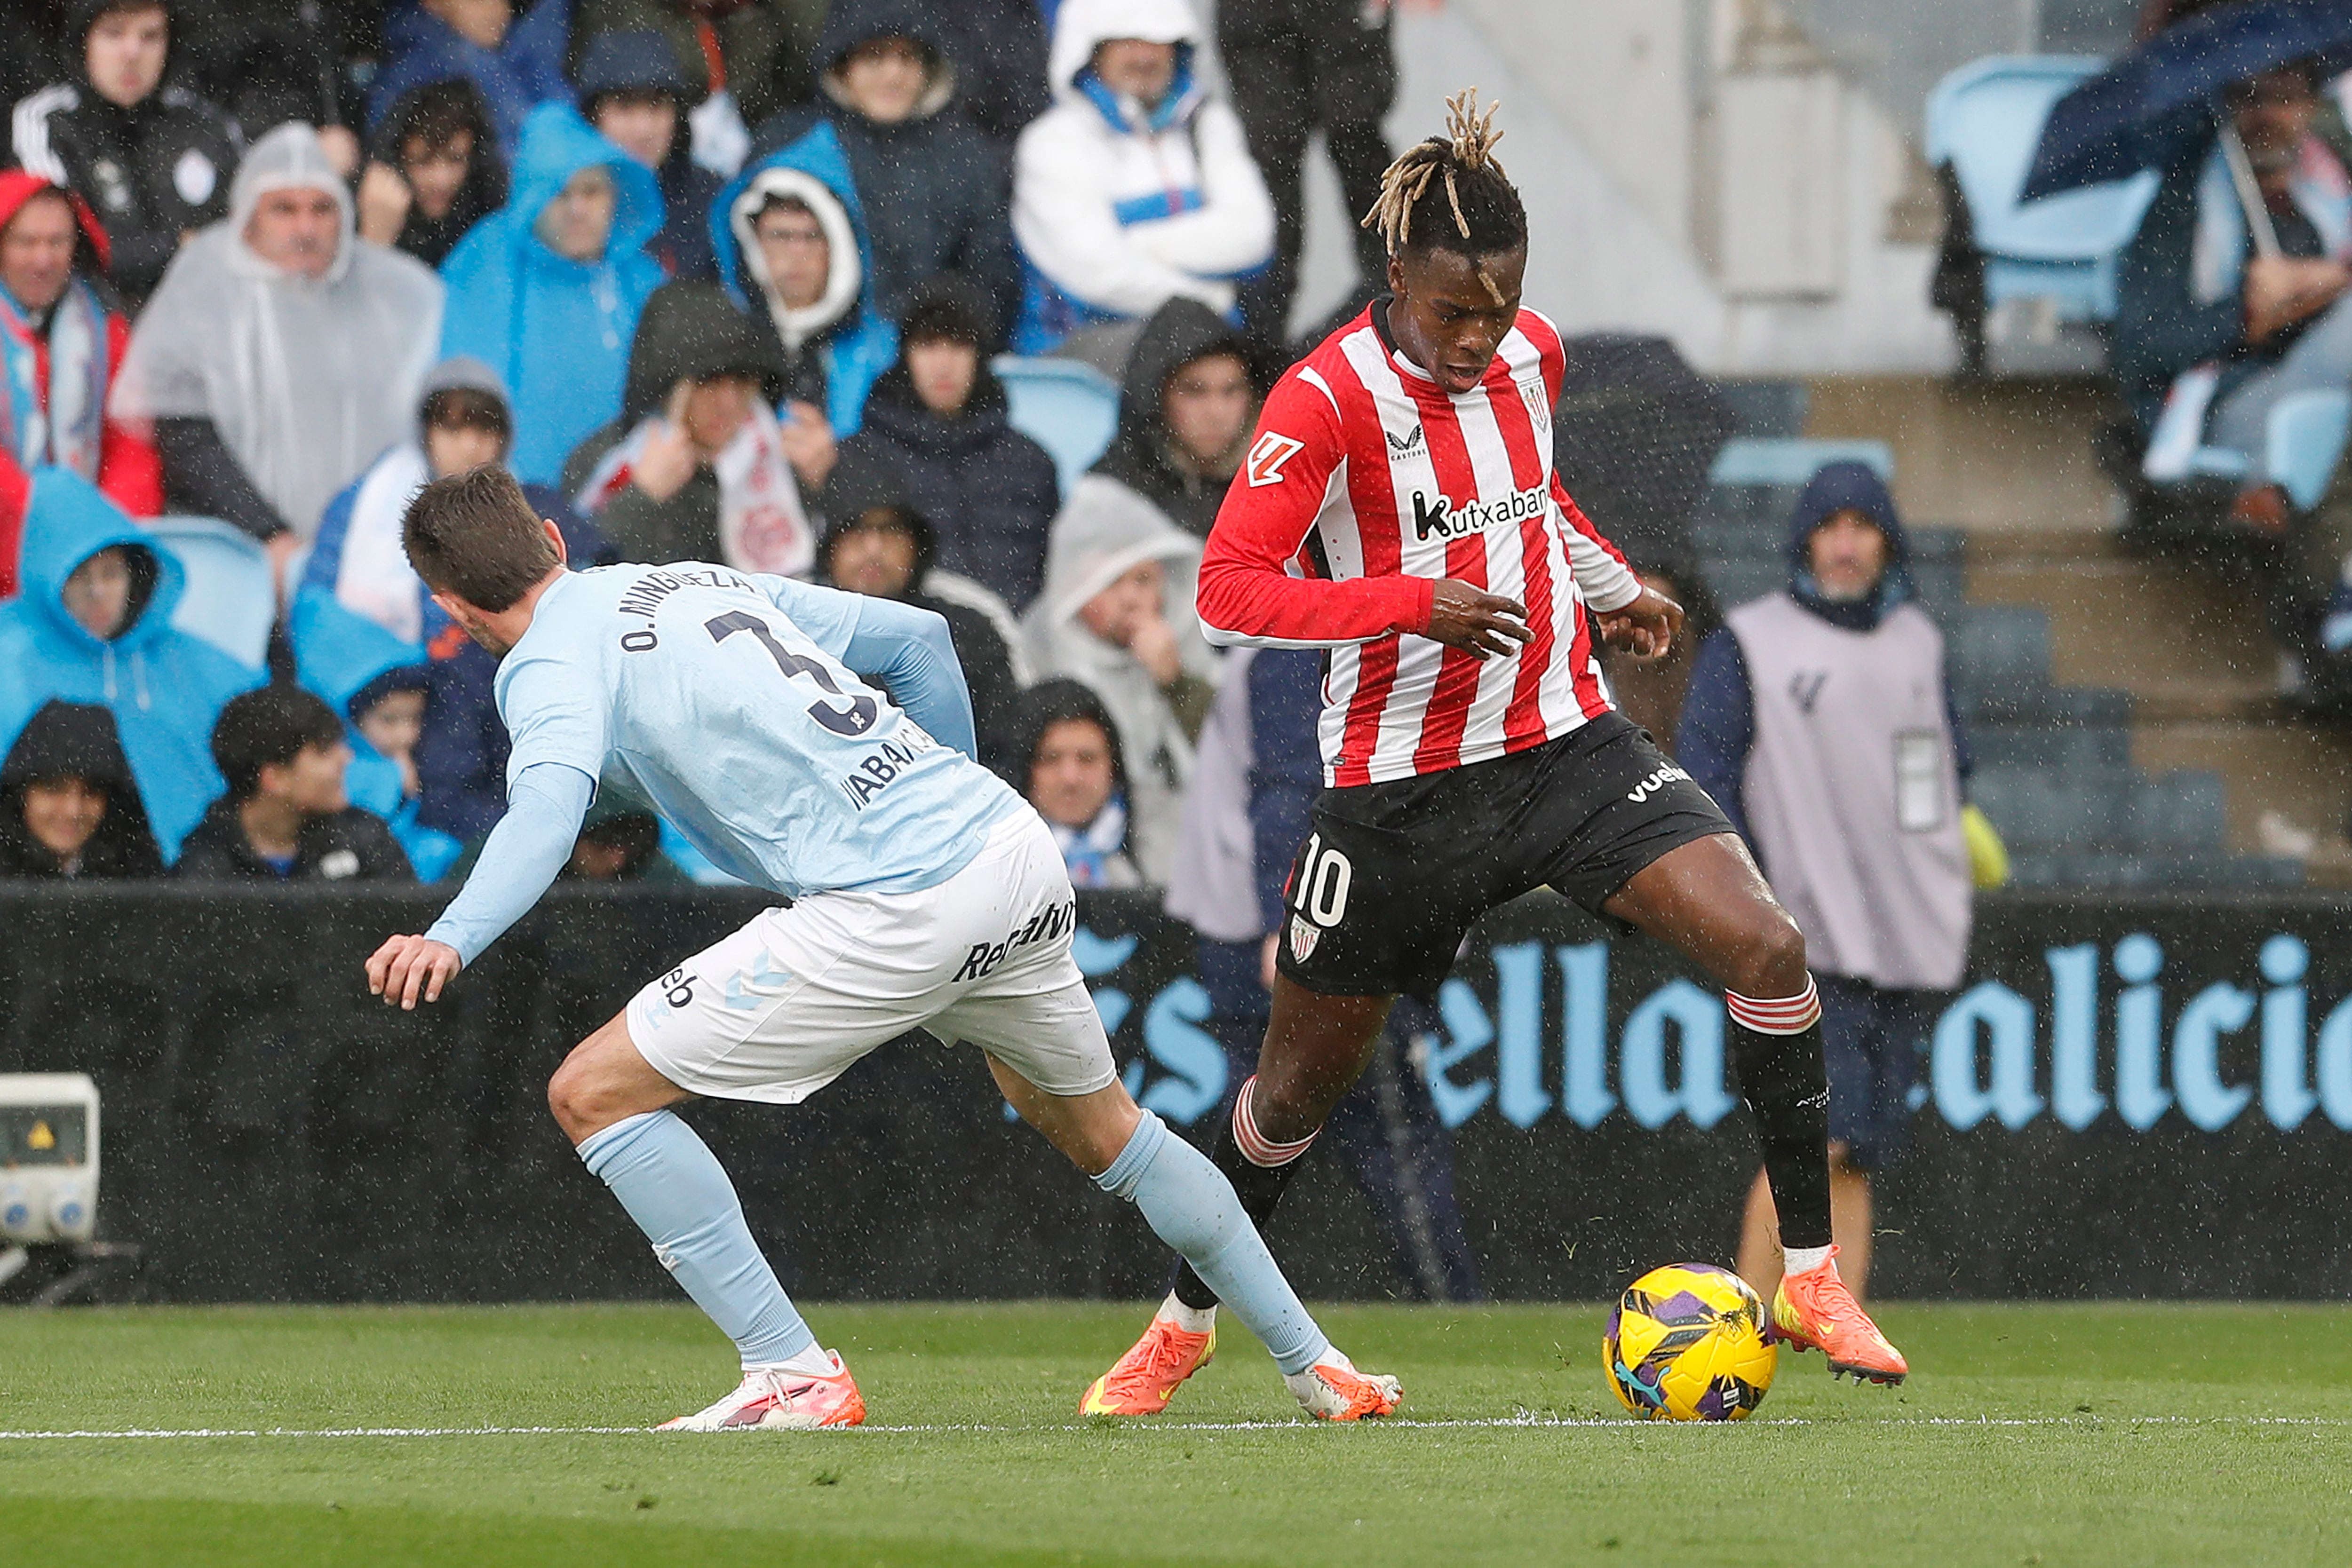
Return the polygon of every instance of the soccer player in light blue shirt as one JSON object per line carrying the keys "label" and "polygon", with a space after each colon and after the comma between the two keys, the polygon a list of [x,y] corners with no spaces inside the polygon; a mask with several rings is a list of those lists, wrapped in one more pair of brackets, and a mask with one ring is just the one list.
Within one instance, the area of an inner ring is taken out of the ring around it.
{"label": "soccer player in light blue shirt", "polygon": [[[845,1427],[864,1419],[864,1401],[838,1355],[820,1348],[751,1238],[727,1173],[672,1106],[700,1094],[796,1103],[879,1045],[915,1028],[980,1045],[1010,1103],[1106,1190],[1130,1200],[1257,1333],[1310,1415],[1346,1421],[1394,1409],[1396,1380],[1358,1372],[1318,1330],[1271,1260],[1224,1175],[1129,1098],[1118,1082],[1102,1027],[1070,953],[1076,901],[1050,832],[1026,802],[973,760],[970,701],[942,621],[927,612],[701,562],[568,571],[560,532],[535,516],[509,475],[491,466],[426,486],[404,520],[408,556],[443,609],[501,661],[496,698],[512,738],[508,807],[464,888],[426,934],[390,937],[368,962],[371,990],[406,1009],[431,1000],[546,891],[566,862],[599,783],[645,799],[720,869],[791,899],[641,989],[624,1010],[572,1051],[550,1084],[550,1105],[588,1168],[609,1186],[687,1292],[738,1345],[744,1376],[734,1392],[668,1429]],[[1211,1334],[1184,1369],[1117,1366],[1088,1392],[1081,1408],[1133,1408],[1129,1383],[1176,1382],[1214,1349]]]}

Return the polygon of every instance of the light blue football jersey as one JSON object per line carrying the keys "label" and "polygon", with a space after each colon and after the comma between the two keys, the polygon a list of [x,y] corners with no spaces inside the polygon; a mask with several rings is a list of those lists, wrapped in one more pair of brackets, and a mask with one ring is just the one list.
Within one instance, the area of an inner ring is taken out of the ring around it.
{"label": "light blue football jersey", "polygon": [[512,742],[508,784],[536,763],[562,763],[644,799],[722,871],[793,898],[824,891],[913,892],[940,884],[976,856],[994,825],[1023,808],[1022,799],[990,770],[930,735],[839,661],[856,628],[858,596],[703,562],[618,566],[567,574],[540,598],[530,629],[501,662],[494,691]]}

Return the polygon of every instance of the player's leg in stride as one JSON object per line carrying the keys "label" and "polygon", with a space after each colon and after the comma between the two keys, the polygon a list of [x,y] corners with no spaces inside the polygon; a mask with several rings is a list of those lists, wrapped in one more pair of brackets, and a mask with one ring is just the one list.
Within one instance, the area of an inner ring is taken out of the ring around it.
{"label": "player's leg in stride", "polygon": [[1833,1373],[1888,1385],[1903,1382],[1908,1364],[1876,1327],[1838,1275],[1832,1228],[1827,1082],[1817,988],[1806,968],[1803,936],[1774,897],[1740,839],[1727,832],[1682,845],[1644,868],[1602,907],[1698,961],[1725,986],[1730,1050],[1740,1089],[1759,1124],[1768,1183],[1780,1218],[1785,1272],[1773,1303],[1774,1332],[1800,1350],[1822,1350]]}
{"label": "player's leg in stride", "polygon": [[[1118,1082],[1087,1095],[1056,1096],[1037,1088],[992,1055],[991,1069],[1011,1104],[1107,1192],[1134,1203],[1158,1236],[1185,1259],[1187,1267],[1235,1312],[1271,1352],[1293,1395],[1308,1414],[1323,1420],[1349,1421],[1391,1414],[1402,1396],[1396,1377],[1362,1373],[1324,1336],[1276,1265],[1232,1185],[1211,1161],[1135,1103]],[[1141,1362],[1134,1352],[1087,1390],[1079,1406],[1085,1415],[1135,1415],[1140,1391],[1164,1382],[1170,1389],[1210,1359],[1214,1343],[1213,1327],[1193,1341],[1164,1341]]]}
{"label": "player's leg in stride", "polygon": [[691,1127],[669,1108],[690,1096],[650,1066],[630,1040],[625,1013],[612,1019],[571,1053],[550,1082],[550,1106],[586,1167],[607,1185],[648,1239],[658,1260],[739,1349],[743,1376],[737,1389],[700,1411],[667,1421],[660,1430],[807,1429],[854,1427],[866,1417],[864,1400],[840,1356],[820,1347],[751,1234],[731,1181],[716,1157]]}

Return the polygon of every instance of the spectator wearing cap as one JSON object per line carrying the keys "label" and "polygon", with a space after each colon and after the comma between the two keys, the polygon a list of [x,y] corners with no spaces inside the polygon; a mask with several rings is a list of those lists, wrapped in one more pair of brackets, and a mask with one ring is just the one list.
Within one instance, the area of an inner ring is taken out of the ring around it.
{"label": "spectator wearing cap", "polygon": [[508,177],[480,91],[470,80],[459,78],[415,88],[395,101],[377,130],[357,191],[358,229],[363,239],[404,252],[437,269],[465,235],[508,200]]}
{"label": "spectator wearing cap", "polygon": [[152,423],[162,455],[167,503],[173,510],[225,518],[262,540],[281,567],[314,533],[325,504],[385,448],[408,435],[422,380],[435,360],[444,291],[434,273],[411,257],[358,237],[351,195],[310,126],[286,124],[257,141],[237,172],[228,218],[201,232],[178,256],[136,326],[110,408],[121,417]]}
{"label": "spectator wearing cap", "polygon": [[1134,342],[1123,377],[1117,428],[1111,446],[1074,489],[1068,505],[1076,510],[1094,504],[1112,485],[1141,498],[1182,529],[1205,540],[1253,432],[1259,401],[1243,340],[1237,331],[1196,300],[1177,298],[1155,310]]}
{"label": "spectator wearing cap", "polygon": [[351,802],[346,779],[353,754],[341,719],[320,697],[299,686],[278,685],[246,692],[225,706],[212,733],[212,752],[228,789],[212,804],[184,846],[173,873],[183,880],[414,881],[414,871],[383,821]]}
{"label": "spectator wearing cap", "polygon": [[583,441],[565,465],[563,486],[580,515],[594,522],[628,560],[654,562],[690,559],[723,562],[739,570],[805,577],[814,565],[816,540],[782,427],[772,410],[780,382],[772,357],[751,322],[715,286],[682,282],[666,286],[647,306],[632,350],[627,395],[621,417]]}
{"label": "spectator wearing cap", "polygon": [[523,124],[530,110],[544,102],[570,99],[570,89],[563,76],[572,0],[539,0],[525,10],[508,0],[417,0],[392,10],[383,27],[388,60],[369,88],[370,127],[379,128],[394,104],[415,87],[461,77],[473,81],[485,97],[502,156],[510,162],[518,156]]}
{"label": "spectator wearing cap", "polygon": [[578,99],[583,114],[599,131],[656,174],[665,205],[665,225],[650,248],[670,279],[716,280],[709,218],[724,182],[693,160],[684,110],[694,91],[664,36],[648,28],[601,34],[590,42],[577,73]]}
{"label": "spectator wearing cap", "polygon": [[663,226],[663,206],[652,172],[593,129],[569,101],[543,105],[529,117],[508,205],[476,226],[443,266],[451,298],[441,351],[477,358],[493,368],[509,390],[515,426],[510,466],[527,483],[552,483],[572,448],[620,410],[631,338],[645,303],[663,280],[661,267],[646,248]]}
{"label": "spectator wearing cap", "polygon": [[1146,881],[1132,847],[1129,779],[1118,729],[1099,696],[1083,682],[1055,677],[1024,691],[1016,706],[1000,773],[1035,808],[1053,833],[1074,887],[1134,890]]}
{"label": "spectator wearing cap", "polygon": [[721,278],[769,340],[784,379],[783,403],[795,442],[795,463],[808,485],[820,486],[832,460],[832,443],[858,430],[868,392],[896,356],[896,331],[876,308],[874,259],[864,209],[834,128],[819,123],[794,141],[763,156],[730,184],[711,211],[712,235]]}
{"label": "spectator wearing cap", "polygon": [[108,255],[105,237],[86,205],[70,193],[26,171],[0,172],[0,601],[16,591],[18,549],[33,472],[46,464],[65,466],[92,481],[133,516],[154,516],[162,504],[161,463],[151,444],[105,411],[108,392],[129,344],[129,326],[100,282]]}
{"label": "spectator wearing cap", "polygon": [[610,33],[644,29],[660,34],[693,89],[688,100],[695,161],[726,178],[740,170],[752,144],[749,127],[760,125],[787,105],[805,100],[810,89],[810,62],[826,16],[826,0],[579,0],[572,49],[575,78],[598,37]]}
{"label": "spectator wearing cap", "polygon": [[929,279],[915,291],[901,326],[899,359],[868,396],[863,427],[842,447],[845,465],[857,453],[902,475],[914,502],[936,531],[938,561],[947,570],[980,583],[1019,612],[1034,599],[1043,578],[1047,536],[1059,502],[1055,468],[1046,451],[1008,423],[1006,393],[983,356],[985,307],[975,290],[957,277]]}
{"label": "spectator wearing cap", "polygon": [[1145,319],[1172,298],[1188,298],[1235,320],[1238,279],[1266,265],[1274,251],[1275,209],[1234,110],[1209,94],[1200,76],[1201,28],[1186,0],[1065,0],[1056,16],[1050,68],[1055,105],[1022,133],[1015,161],[1013,227],[1029,271],[1015,348],[1024,353],[1048,352],[1076,331]]}
{"label": "spectator wearing cap", "polygon": [[163,875],[163,862],[110,713],[101,706],[59,701],[47,702],[27,723],[0,765],[0,878],[76,879],[144,878]]}
{"label": "spectator wearing cap", "polygon": [[162,0],[80,0],[67,9],[72,75],[16,102],[12,125],[16,156],[24,169],[80,194],[97,214],[111,243],[110,279],[135,311],[152,292],[187,235],[223,217],[239,158],[237,129],[219,110],[163,78],[173,52],[173,6]]}
{"label": "spectator wearing cap", "polygon": [[846,451],[825,497],[827,524],[820,550],[818,579],[836,588],[929,609],[944,617],[969,688],[982,764],[996,765],[1021,685],[1013,653],[1018,628],[1006,603],[974,582],[937,568],[937,534],[920,502],[886,455],[854,445]]}
{"label": "spectator wearing cap", "polygon": [[760,128],[759,147],[769,150],[796,142],[819,124],[829,124],[837,137],[871,232],[873,294],[881,315],[896,321],[916,285],[942,271],[959,271],[979,287],[990,305],[992,341],[1002,341],[1018,308],[1021,281],[1010,225],[1009,198],[1001,154],[955,106],[958,80],[949,26],[922,0],[835,0],[816,54],[819,102],[785,111]]}
{"label": "spectator wearing cap", "polygon": [[101,492],[70,470],[50,467],[35,474],[25,536],[23,594],[0,609],[0,747],[12,746],[32,716],[53,699],[102,706],[111,712],[150,824],[166,857],[172,855],[221,785],[207,747],[213,721],[228,698],[263,678],[222,651],[171,624],[187,586],[184,569]]}

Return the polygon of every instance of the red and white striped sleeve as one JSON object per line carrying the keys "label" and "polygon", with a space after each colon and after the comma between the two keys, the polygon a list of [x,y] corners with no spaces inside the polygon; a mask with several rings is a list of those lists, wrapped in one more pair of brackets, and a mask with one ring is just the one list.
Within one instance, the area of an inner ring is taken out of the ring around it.
{"label": "red and white striped sleeve", "polygon": [[1566,491],[1556,473],[1551,479],[1552,495],[1568,527],[1564,537],[1573,572],[1588,606],[1601,612],[1622,609],[1639,597],[1643,588],[1617,547],[1601,534]]}
{"label": "red and white striped sleeve", "polygon": [[1394,574],[1333,581],[1322,576],[1303,546],[1326,503],[1347,486],[1347,442],[1339,411],[1328,392],[1294,370],[1270,393],[1246,459],[1225,497],[1207,542],[1198,575],[1197,611],[1203,634],[1217,645],[1328,646],[1372,641],[1392,633],[1424,632],[1429,624],[1434,583],[1431,579]]}

